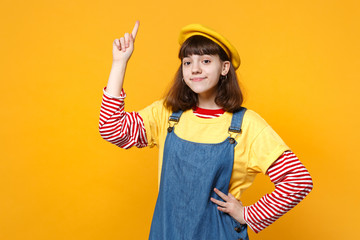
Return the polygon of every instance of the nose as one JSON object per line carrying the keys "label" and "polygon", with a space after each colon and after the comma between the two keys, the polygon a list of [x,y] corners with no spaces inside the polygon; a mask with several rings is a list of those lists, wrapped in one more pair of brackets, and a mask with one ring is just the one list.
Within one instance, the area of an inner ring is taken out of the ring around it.
{"label": "nose", "polygon": [[193,74],[196,74],[201,73],[201,69],[200,64],[196,61],[194,61],[192,65],[192,69],[191,69]]}

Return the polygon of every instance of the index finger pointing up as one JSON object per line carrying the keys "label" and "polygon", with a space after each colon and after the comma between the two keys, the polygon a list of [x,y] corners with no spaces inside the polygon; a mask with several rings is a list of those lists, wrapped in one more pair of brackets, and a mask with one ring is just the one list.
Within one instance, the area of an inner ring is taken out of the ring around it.
{"label": "index finger pointing up", "polygon": [[135,38],[136,37],[139,26],[139,21],[136,21],[135,25],[132,31],[132,36],[134,40]]}

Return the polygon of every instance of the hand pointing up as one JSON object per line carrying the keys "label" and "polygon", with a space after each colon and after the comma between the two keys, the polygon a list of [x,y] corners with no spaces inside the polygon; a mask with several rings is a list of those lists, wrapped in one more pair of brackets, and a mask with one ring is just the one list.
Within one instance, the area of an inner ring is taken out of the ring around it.
{"label": "hand pointing up", "polygon": [[117,62],[120,61],[125,63],[128,61],[132,54],[134,49],[134,43],[137,33],[139,26],[139,21],[136,21],[136,22],[131,34],[127,33],[123,34],[125,35],[119,39],[115,39],[113,42],[113,62]]}

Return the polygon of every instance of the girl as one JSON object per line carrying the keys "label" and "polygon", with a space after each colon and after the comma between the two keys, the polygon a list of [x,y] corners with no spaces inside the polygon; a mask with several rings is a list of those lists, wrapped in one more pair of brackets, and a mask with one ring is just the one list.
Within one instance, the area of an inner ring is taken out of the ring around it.
{"label": "girl", "polygon": [[[247,226],[257,233],[272,223],[302,200],[312,189],[312,180],[308,172],[291,150],[266,122],[256,113],[241,106],[243,99],[235,71],[240,66],[240,59],[236,49],[220,34],[199,24],[191,24],[181,30],[179,40],[181,47],[179,53],[181,64],[177,72],[172,86],[164,99],[156,102],[139,112],[124,112],[124,100],[126,96],[122,87],[127,63],[134,49],[134,42],[139,25],[137,21],[131,34],[126,34],[113,42],[113,63],[108,83],[105,89],[101,106],[99,127],[101,136],[106,140],[122,148],[153,146],[159,146],[159,192],[151,227],[149,239],[163,240],[178,239],[248,239]],[[267,174],[275,185],[274,193],[267,194],[251,206],[243,206],[240,200],[242,192],[252,184],[256,174],[261,172]]]}

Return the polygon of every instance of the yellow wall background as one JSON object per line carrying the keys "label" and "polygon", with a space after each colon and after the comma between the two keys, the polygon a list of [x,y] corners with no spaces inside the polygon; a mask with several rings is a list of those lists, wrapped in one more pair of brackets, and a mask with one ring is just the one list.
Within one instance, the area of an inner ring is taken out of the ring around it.
{"label": "yellow wall background", "polygon": [[[147,239],[157,192],[157,149],[122,150],[102,140],[98,132],[98,117],[103,88],[107,83],[112,61],[112,41],[131,29],[138,18],[141,22],[133,56],[129,63],[125,86],[128,111],[139,110],[161,97],[173,76],[179,63],[177,56],[178,46],[177,39],[180,28],[190,23],[201,23],[219,31],[237,47],[243,62],[238,72],[246,93],[245,106],[254,110],[266,119],[298,156],[312,174],[315,188],[303,202],[260,234],[250,233],[250,239],[359,239],[358,225],[360,188],[357,170],[360,166],[359,142],[360,32],[360,3],[355,0],[251,1],[236,0],[180,1],[98,1],[70,0],[53,1],[37,0],[30,1],[2,0],[0,12],[1,27],[0,34],[0,74],[2,90],[0,96],[1,145],[0,170],[0,240],[25,240],[65,239],[84,240]],[[274,188],[266,176],[259,176],[254,185],[243,196],[244,204],[250,204]]]}

